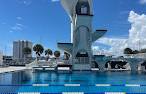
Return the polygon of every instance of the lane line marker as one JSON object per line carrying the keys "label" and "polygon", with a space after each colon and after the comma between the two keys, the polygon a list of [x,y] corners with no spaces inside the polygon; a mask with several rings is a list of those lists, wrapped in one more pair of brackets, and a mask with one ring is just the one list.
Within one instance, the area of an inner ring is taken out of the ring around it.
{"label": "lane line marker", "polygon": [[118,86],[127,87],[125,86],[130,87],[135,87],[133,86],[137,87],[142,86],[142,87],[146,87],[146,85],[135,84],[131,84],[119,85],[103,84],[95,84],[91,85],[81,84],[67,84],[57,85],[53,84],[55,85],[51,84],[53,85],[49,84],[10,84],[4,85],[6,84],[0,84],[0,88],[2,86],[99,86],[97,87],[102,86],[106,86],[104,87],[110,86],[115,87],[113,86]]}
{"label": "lane line marker", "polygon": [[146,93],[133,93],[119,92],[112,92],[98,93],[91,93],[77,92],[69,92],[55,93],[47,93],[33,92],[19,92],[17,93],[0,93],[1,94],[146,94]]}
{"label": "lane line marker", "polygon": [[64,92],[61,94],[84,94],[84,92]]}
{"label": "lane line marker", "polygon": [[34,84],[31,86],[49,86],[49,84]]}
{"label": "lane line marker", "polygon": [[18,92],[18,94],[42,94],[39,92]]}
{"label": "lane line marker", "polygon": [[95,84],[95,86],[111,86],[111,84]]}
{"label": "lane line marker", "polygon": [[80,86],[80,84],[64,84],[64,86]]}
{"label": "lane line marker", "polygon": [[105,94],[127,94],[124,92],[105,92]]}
{"label": "lane line marker", "polygon": [[140,86],[140,84],[125,84],[125,86]]}

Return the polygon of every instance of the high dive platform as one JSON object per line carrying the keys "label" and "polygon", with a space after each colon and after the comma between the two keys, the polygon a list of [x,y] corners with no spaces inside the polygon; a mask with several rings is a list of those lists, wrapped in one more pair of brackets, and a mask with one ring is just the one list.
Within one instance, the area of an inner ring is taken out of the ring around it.
{"label": "high dive platform", "polygon": [[93,27],[92,22],[93,18],[92,1],[93,0],[61,0],[61,4],[68,14],[71,20],[71,43],[57,43],[58,48],[65,52],[67,52],[71,55],[72,59],[72,69],[75,70],[91,70],[92,66],[93,55],[91,46],[93,45],[91,44],[103,36],[107,32],[106,28],[105,30],[97,30],[93,32]]}

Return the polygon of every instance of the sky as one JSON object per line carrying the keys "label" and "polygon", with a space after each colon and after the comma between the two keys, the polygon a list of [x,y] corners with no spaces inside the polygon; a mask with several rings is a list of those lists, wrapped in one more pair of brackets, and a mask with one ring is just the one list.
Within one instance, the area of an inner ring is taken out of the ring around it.
{"label": "sky", "polygon": [[[53,51],[58,50],[56,41],[60,42],[69,43],[71,42],[71,28],[70,19],[69,17],[61,5],[60,1],[58,0],[1,0],[0,3],[0,50],[2,50],[4,54],[8,55],[12,55],[13,51],[13,41],[17,41],[21,39],[32,41],[34,45],[40,43],[40,38],[42,44],[45,49],[52,49]],[[101,38],[95,42],[94,42],[92,47],[94,54],[98,54],[99,52],[103,52],[104,54],[111,55],[122,55],[125,48],[128,47],[132,48],[133,50],[137,49],[146,48],[146,39],[145,41],[146,35],[146,0],[93,0],[93,13],[94,11],[93,25],[94,29],[93,33],[96,29],[103,29],[108,26],[108,32]],[[7,50],[5,51],[5,46]]]}

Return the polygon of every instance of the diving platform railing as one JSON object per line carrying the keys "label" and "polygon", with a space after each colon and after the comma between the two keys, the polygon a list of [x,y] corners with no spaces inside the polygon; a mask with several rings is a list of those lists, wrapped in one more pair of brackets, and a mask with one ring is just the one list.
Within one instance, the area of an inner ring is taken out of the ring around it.
{"label": "diving platform railing", "polygon": [[31,63],[30,64],[26,64],[26,69],[40,68],[46,68],[44,67],[49,68],[55,67],[54,68],[58,66],[56,65],[72,65],[70,61],[68,60],[66,60],[60,61],[56,59],[56,60],[51,61],[53,60],[47,61],[43,60],[45,61],[39,61],[35,60]]}
{"label": "diving platform railing", "polygon": [[32,69],[34,67],[41,67],[45,66],[46,67],[50,67],[57,66],[56,62],[44,61],[40,61],[34,60],[32,63],[28,64],[26,64],[26,69]]}

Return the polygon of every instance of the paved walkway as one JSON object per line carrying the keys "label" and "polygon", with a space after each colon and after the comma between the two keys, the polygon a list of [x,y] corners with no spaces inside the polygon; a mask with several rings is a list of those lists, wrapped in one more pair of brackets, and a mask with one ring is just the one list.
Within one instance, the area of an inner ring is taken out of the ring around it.
{"label": "paved walkway", "polygon": [[26,69],[26,67],[7,67],[3,68],[0,68],[0,73],[5,73],[9,72],[18,71]]}

